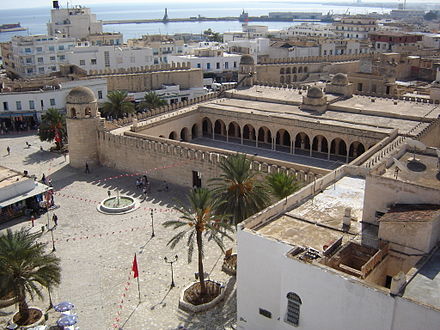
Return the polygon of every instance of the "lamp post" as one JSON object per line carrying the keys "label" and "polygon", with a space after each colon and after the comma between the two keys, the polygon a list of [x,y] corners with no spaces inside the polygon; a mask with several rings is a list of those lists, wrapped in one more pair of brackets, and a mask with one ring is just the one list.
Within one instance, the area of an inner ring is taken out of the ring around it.
{"label": "lamp post", "polygon": [[52,244],[53,250],[52,248],[52,252],[55,252],[56,251],[55,244],[54,236],[53,232],[53,228],[49,231],[51,231]]}
{"label": "lamp post", "polygon": [[49,310],[53,308],[53,303],[52,301],[50,288],[49,287],[47,288],[48,290],[49,303],[48,310]]}
{"label": "lamp post", "polygon": [[172,278],[171,284],[171,288],[175,287],[174,279],[173,264],[173,263],[177,261],[178,257],[178,255],[175,255],[174,258],[170,259],[169,259],[166,257],[164,257],[165,262],[169,264],[170,264],[171,270],[171,280]]}
{"label": "lamp post", "polygon": [[151,238],[155,237],[154,226],[154,211],[152,208],[150,213],[151,217],[151,225],[152,231]]}

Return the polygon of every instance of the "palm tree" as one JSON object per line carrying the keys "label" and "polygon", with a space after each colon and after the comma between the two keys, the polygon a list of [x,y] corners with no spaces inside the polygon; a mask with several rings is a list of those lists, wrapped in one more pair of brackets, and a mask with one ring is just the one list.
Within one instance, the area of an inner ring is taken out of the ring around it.
{"label": "palm tree", "polygon": [[61,113],[58,109],[50,108],[42,115],[42,120],[40,124],[38,134],[41,141],[47,141],[51,142],[55,140],[56,145],[57,149],[61,149],[67,139],[66,120],[65,115]]}
{"label": "palm tree", "polygon": [[8,291],[12,291],[19,301],[19,307],[20,321],[25,322],[29,315],[29,308],[26,299],[27,293],[33,300],[35,295],[43,299],[42,290],[42,286],[50,291],[55,286],[60,285],[61,276],[60,259],[53,254],[46,253],[45,246],[47,245],[36,241],[42,234],[31,234],[26,228],[14,232],[8,228],[7,232],[0,235],[0,288],[2,292]]}
{"label": "palm tree", "polygon": [[134,112],[135,108],[133,103],[128,100],[128,93],[125,91],[115,90],[108,93],[107,97],[109,101],[104,102],[102,107],[102,111],[105,116],[111,116],[117,118],[123,117],[125,115]]}
{"label": "palm tree", "polygon": [[296,180],[296,176],[288,174],[284,172],[278,173],[273,173],[267,176],[266,178],[271,194],[278,200],[285,198],[292,194],[300,188],[301,184]]}
{"label": "palm tree", "polygon": [[214,189],[214,195],[218,200],[225,201],[224,212],[233,216],[234,223],[237,224],[268,206],[270,199],[266,186],[256,178],[256,173],[251,170],[251,163],[244,154],[236,154],[223,159],[219,165],[223,173],[219,177],[210,180]]}
{"label": "palm tree", "polygon": [[157,108],[161,106],[167,105],[167,103],[164,99],[160,98],[157,94],[151,91],[145,94],[143,102],[141,102],[138,106],[138,110],[143,111],[143,110],[147,110]]}
{"label": "palm tree", "polygon": [[187,236],[188,256],[188,263],[192,262],[192,256],[194,249],[194,244],[196,241],[198,254],[198,272],[200,284],[200,297],[206,296],[206,287],[204,277],[203,254],[203,236],[207,237],[208,242],[212,240],[224,251],[224,247],[223,238],[232,239],[227,232],[232,230],[230,225],[225,220],[225,215],[219,215],[218,210],[224,204],[214,199],[212,194],[207,188],[198,188],[191,191],[188,197],[189,207],[179,203],[181,205],[175,209],[181,213],[180,219],[167,221],[162,224],[167,228],[171,227],[174,229],[182,228],[182,230],[178,233],[166,244],[173,248],[178,244],[180,240]]}

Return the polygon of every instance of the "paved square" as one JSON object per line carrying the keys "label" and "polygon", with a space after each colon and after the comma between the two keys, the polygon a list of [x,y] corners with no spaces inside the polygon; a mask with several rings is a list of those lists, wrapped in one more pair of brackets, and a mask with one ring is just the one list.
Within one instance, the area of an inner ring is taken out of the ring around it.
{"label": "paved square", "polygon": [[[172,208],[176,199],[185,200],[185,190],[180,187],[170,185],[169,192],[161,191],[161,183],[153,180],[151,194],[137,211],[123,215],[103,215],[96,210],[96,205],[106,197],[109,189],[114,196],[115,191],[138,198],[140,194],[135,185],[136,176],[104,168],[91,168],[90,174],[71,168],[62,156],[47,151],[50,144],[40,142],[35,135],[19,136],[0,136],[0,157],[2,165],[21,171],[26,170],[40,179],[43,173],[52,180],[55,191],[55,203],[61,207],[54,211],[58,217],[58,225],[54,230],[56,253],[61,259],[62,273],[62,283],[52,294],[53,304],[66,300],[75,304],[79,320],[78,326],[82,329],[175,329],[181,326],[191,329],[226,329],[235,328],[236,312],[235,285],[223,303],[211,311],[198,315],[191,315],[177,310],[178,300],[182,288],[193,281],[197,266],[195,255],[191,264],[187,264],[187,251],[185,241],[172,250],[165,245],[173,235],[173,230],[165,228],[161,225],[164,221],[178,217],[178,213]],[[234,284],[235,280],[221,271],[223,255],[219,248],[208,242],[205,249],[205,269],[213,279]],[[135,252],[137,255],[140,277],[141,303],[138,304],[137,281],[132,277],[131,268]],[[170,266],[164,262],[164,256],[170,257],[177,254],[179,258],[174,267],[176,288],[170,289],[171,277]],[[8,228],[17,229],[23,226],[31,227],[30,222],[23,219],[0,225],[2,231]],[[38,230],[49,221],[46,214],[36,221],[34,230]],[[54,325],[60,313],[50,310],[48,325]],[[154,209],[154,223],[155,237],[151,238],[150,209]],[[37,300],[30,304],[46,309],[49,303],[47,298],[44,302]],[[48,248],[52,247],[50,232],[46,231],[42,239],[49,243]],[[0,316],[0,326],[9,320],[10,316]],[[6,146],[11,147],[11,156],[6,155]],[[227,242],[226,247],[235,247],[235,242]],[[32,145],[26,149],[26,141]],[[40,145],[46,150],[40,152]],[[50,229],[54,224],[50,221]]]}

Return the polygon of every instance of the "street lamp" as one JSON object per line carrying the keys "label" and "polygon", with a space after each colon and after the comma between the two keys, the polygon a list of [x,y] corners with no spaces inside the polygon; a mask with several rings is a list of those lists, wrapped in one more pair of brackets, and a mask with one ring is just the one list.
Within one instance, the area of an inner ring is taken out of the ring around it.
{"label": "street lamp", "polygon": [[177,261],[178,257],[178,255],[176,255],[173,257],[175,258],[169,259],[166,257],[164,257],[165,262],[169,264],[170,264],[171,270],[171,277],[172,279],[171,284],[171,288],[175,287],[174,278],[173,267],[173,263]]}
{"label": "street lamp", "polygon": [[53,247],[52,252],[55,252],[56,251],[55,244],[54,236],[53,231],[54,228],[53,228],[49,231],[51,231],[52,245]]}
{"label": "street lamp", "polygon": [[155,237],[154,226],[154,217],[153,219],[154,214],[154,210],[152,208],[150,213],[151,217],[151,223],[152,231],[151,238]]}
{"label": "street lamp", "polygon": [[53,308],[53,303],[52,301],[50,288],[49,287],[47,288],[48,290],[49,303],[48,310],[49,310]]}

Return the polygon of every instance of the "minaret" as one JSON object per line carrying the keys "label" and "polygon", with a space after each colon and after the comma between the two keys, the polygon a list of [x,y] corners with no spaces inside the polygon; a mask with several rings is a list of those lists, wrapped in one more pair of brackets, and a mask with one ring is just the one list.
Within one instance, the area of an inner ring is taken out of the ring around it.
{"label": "minaret", "polygon": [[67,128],[70,165],[76,168],[85,168],[85,164],[93,166],[98,165],[99,161],[98,154],[97,135],[97,131],[101,121],[96,98],[92,90],[85,87],[76,87],[70,91],[66,98],[66,124]]}
{"label": "minaret", "polygon": [[256,81],[256,71],[254,58],[250,55],[243,55],[241,58],[239,67],[237,88],[244,87],[249,87],[253,86],[255,81]]}
{"label": "minaret", "polygon": [[167,10],[167,8],[165,8],[165,13],[163,19],[164,22],[167,22],[169,20]]}

